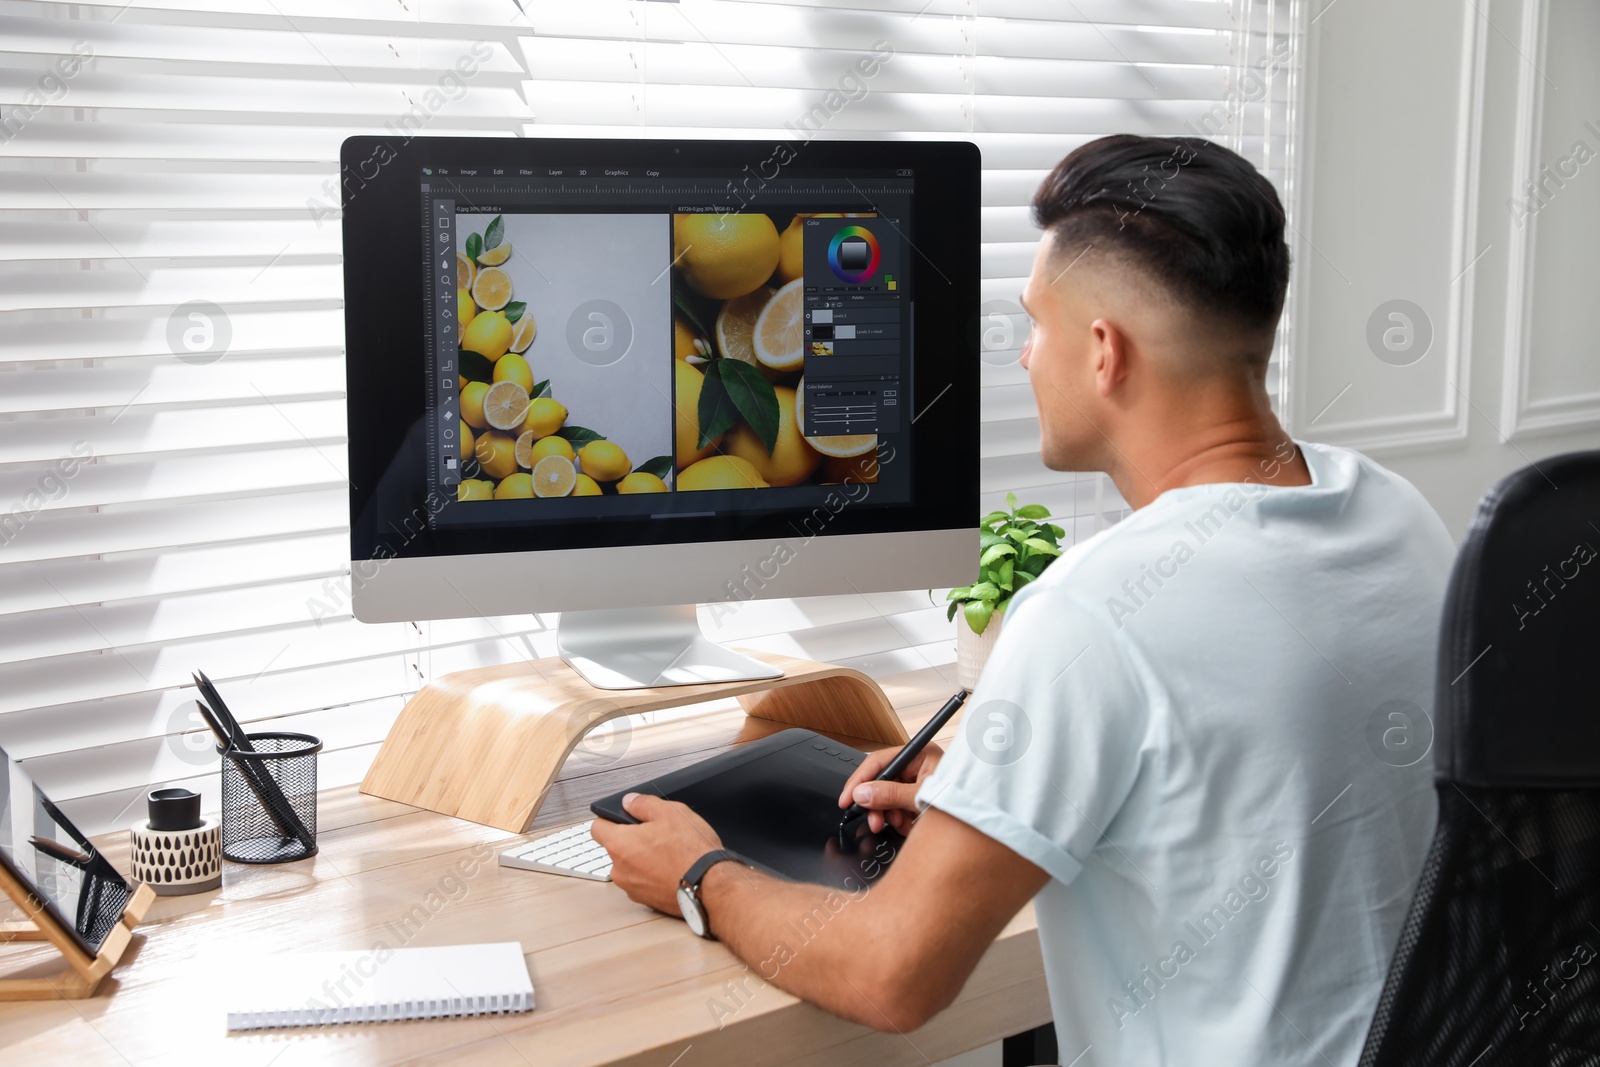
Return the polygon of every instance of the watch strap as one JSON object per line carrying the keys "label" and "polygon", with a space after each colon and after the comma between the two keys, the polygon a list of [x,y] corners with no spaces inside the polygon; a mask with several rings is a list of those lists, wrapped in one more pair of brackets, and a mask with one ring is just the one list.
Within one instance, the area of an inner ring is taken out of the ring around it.
{"label": "watch strap", "polygon": [[720,849],[708,852],[695,861],[682,878],[680,884],[694,887],[697,891],[701,881],[709,869],[717,863],[728,860],[741,861],[741,856],[730,850]]}

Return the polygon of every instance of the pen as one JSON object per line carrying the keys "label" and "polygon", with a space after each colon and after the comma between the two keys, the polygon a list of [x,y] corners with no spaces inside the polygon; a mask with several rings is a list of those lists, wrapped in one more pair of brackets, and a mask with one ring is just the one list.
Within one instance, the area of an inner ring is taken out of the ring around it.
{"label": "pen", "polygon": [[[873,781],[894,780],[920,755],[927,745],[960,708],[969,694],[966,689],[957,692],[911,739],[884,768]],[[842,836],[845,827],[868,812],[858,804],[852,803],[841,820],[840,831]]]}

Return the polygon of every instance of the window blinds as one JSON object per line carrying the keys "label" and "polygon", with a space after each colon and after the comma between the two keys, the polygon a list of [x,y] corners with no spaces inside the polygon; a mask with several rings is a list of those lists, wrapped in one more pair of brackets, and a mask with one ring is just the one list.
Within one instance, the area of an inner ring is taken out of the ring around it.
{"label": "window blinds", "polygon": [[[549,616],[364,626],[349,616],[337,155],[349,134],[965,138],[984,151],[983,367],[982,409],[982,487],[987,505],[1011,490],[1050,506],[1082,537],[1123,507],[1105,479],[1044,470],[1032,397],[1015,359],[1026,326],[1016,303],[1036,241],[1026,205],[1041,176],[1070,148],[1108,132],[1212,135],[1255,161],[1290,200],[1299,0],[923,0],[797,3],[774,0],[393,0],[0,0],[0,739],[73,814],[96,831],[139,819],[147,784],[189,783],[215,808],[215,754],[190,702],[189,671],[204,668],[252,728],[304,730],[324,738],[323,783],[358,780],[403,701],[423,680],[454,669],[554,652]],[[891,672],[951,659],[944,611],[921,592],[747,604],[720,624],[718,638]],[[856,59],[875,49],[890,56],[871,80],[850,77]]]}

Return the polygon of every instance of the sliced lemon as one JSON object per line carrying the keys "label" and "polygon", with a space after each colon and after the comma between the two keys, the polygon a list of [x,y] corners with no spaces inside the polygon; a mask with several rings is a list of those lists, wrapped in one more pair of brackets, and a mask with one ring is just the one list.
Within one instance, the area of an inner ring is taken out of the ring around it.
{"label": "sliced lemon", "polygon": [[513,325],[512,335],[509,346],[510,351],[516,353],[523,353],[531,346],[536,334],[536,324],[532,315],[525,312]]}
{"label": "sliced lemon", "polygon": [[577,483],[578,474],[571,461],[559,456],[545,456],[537,461],[531,475],[534,495],[542,498],[563,497],[571,494]]}
{"label": "sliced lemon", "polygon": [[539,397],[531,401],[522,425],[522,431],[534,433],[536,438],[542,438],[555,434],[564,424],[568,414],[566,407],[551,397]]}
{"label": "sliced lemon", "polygon": [[492,377],[493,382],[509,381],[515,382],[522,386],[524,392],[531,394],[534,384],[532,372],[525,358],[518,354],[509,352],[495,362]]}
{"label": "sliced lemon", "polygon": [[593,496],[602,495],[602,491],[599,485],[587,475],[580,473],[577,477],[577,483],[571,495],[576,496]]}
{"label": "sliced lemon", "polygon": [[779,372],[787,372],[800,369],[804,360],[804,329],[803,280],[797,279],[782,286],[761,310],[754,325],[753,336],[754,355],[761,364]]}
{"label": "sliced lemon", "polygon": [[617,482],[616,489],[619,494],[665,493],[669,491],[668,487],[659,476],[644,471],[632,471]]}
{"label": "sliced lemon", "polygon": [[472,284],[476,277],[477,269],[472,260],[463,252],[456,252],[456,261],[457,285],[459,289],[470,291]]}
{"label": "sliced lemon", "polygon": [[514,381],[497,381],[488,388],[483,401],[484,418],[488,425],[495,430],[511,431],[520,428],[530,408],[527,390],[519,383]]}
{"label": "sliced lemon", "polygon": [[493,495],[494,499],[532,498],[534,494],[531,474],[518,472],[505,477],[495,489]]}
{"label": "sliced lemon", "polygon": [[[876,451],[877,443],[877,434],[859,434],[855,435],[838,435],[806,436],[805,441],[823,456],[837,458],[850,458],[860,456],[870,451]],[[794,406],[797,426],[804,428],[804,376],[797,383]]]}
{"label": "sliced lemon", "polygon": [[743,296],[727,301],[719,312],[715,327],[717,348],[723,357],[738,359],[757,368],[769,379],[776,379],[781,373],[762,364],[757,358],[755,348],[755,328],[762,311],[775,293],[773,289],[763,287]]}
{"label": "sliced lemon", "polygon": [[486,382],[468,381],[461,389],[459,406],[461,418],[476,430],[483,430],[489,427],[485,417],[484,399],[489,387]]}
{"label": "sliced lemon", "polygon": [[624,450],[610,440],[595,440],[584,445],[578,452],[579,463],[583,472],[598,482],[611,482],[622,478],[630,472],[631,464]]}
{"label": "sliced lemon", "polygon": [[509,275],[501,269],[491,267],[479,271],[471,290],[474,299],[483,311],[497,311],[504,308],[510,302],[512,294],[512,284]]}
{"label": "sliced lemon", "polygon": [[482,252],[477,258],[478,264],[484,267],[494,267],[504,264],[510,257],[512,253],[512,245],[508,242],[503,242],[496,247]]}
{"label": "sliced lemon", "polygon": [[475,445],[474,454],[483,472],[492,478],[501,479],[517,472],[518,468],[515,452],[515,440],[507,434],[495,432],[486,432],[478,437]]}
{"label": "sliced lemon", "polygon": [[693,491],[719,489],[738,489],[768,487],[767,483],[750,463],[742,458],[726,455],[716,455],[692,464],[677,475],[676,488],[680,491]]}

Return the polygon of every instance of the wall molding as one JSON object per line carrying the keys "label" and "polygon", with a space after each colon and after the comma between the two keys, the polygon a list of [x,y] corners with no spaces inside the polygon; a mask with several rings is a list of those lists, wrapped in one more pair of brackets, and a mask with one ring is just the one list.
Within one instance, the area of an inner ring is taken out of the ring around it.
{"label": "wall molding", "polygon": [[[1300,380],[1292,382],[1293,431],[1363,451],[1393,453],[1466,446],[1472,407],[1469,401],[1475,264],[1480,206],[1480,165],[1484,126],[1484,85],[1487,62],[1487,39],[1478,16],[1464,13],[1459,74],[1455,177],[1452,188],[1451,262],[1454,279],[1450,285],[1442,348],[1446,377],[1437,407],[1411,414],[1321,422],[1319,413],[1333,398],[1300,396]],[[1313,197],[1311,174],[1316,100],[1311,101],[1306,120],[1303,197],[1308,203]],[[1308,264],[1316,258],[1309,233],[1303,233],[1296,260]],[[1302,300],[1295,331],[1301,339],[1308,335],[1309,300]],[[1313,58],[1319,48],[1313,41]]]}
{"label": "wall molding", "polygon": [[[1499,435],[1502,442],[1538,435],[1600,425],[1600,391],[1543,399],[1531,399],[1529,385],[1533,324],[1530,311],[1536,269],[1537,233],[1541,212],[1534,213],[1518,235],[1512,222],[1505,306],[1505,348]],[[1512,197],[1520,195],[1539,172],[1539,160],[1543,147],[1544,79],[1540,72],[1547,64],[1549,0],[1523,0],[1519,47],[1522,55],[1535,57],[1519,67],[1512,148]]]}

